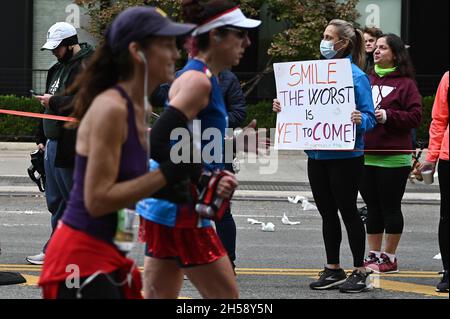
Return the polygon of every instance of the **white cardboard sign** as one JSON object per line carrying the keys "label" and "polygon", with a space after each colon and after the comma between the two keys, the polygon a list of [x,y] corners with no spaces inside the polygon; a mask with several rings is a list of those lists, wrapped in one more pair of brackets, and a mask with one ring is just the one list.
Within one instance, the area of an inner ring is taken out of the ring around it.
{"label": "white cardboard sign", "polygon": [[355,107],[354,87],[352,74],[351,63],[349,59],[334,59],[328,60],[300,61],[274,64],[274,69],[277,93],[277,99],[281,102],[282,111],[278,113],[275,140],[275,148],[282,150],[350,150],[354,148],[356,128],[351,121],[351,114]]}

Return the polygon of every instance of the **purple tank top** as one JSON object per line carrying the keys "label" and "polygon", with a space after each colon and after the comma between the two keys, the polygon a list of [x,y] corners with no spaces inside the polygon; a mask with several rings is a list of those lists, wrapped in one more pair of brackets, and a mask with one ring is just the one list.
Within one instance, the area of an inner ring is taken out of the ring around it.
{"label": "purple tank top", "polygon": [[[84,202],[84,180],[88,159],[87,157],[76,154],[73,187],[70,194],[70,198],[62,219],[64,223],[74,228],[85,232],[97,238],[110,242],[112,242],[115,235],[117,224],[117,212],[113,212],[100,218],[93,218],[86,209]],[[148,163],[147,153],[140,143],[135,118],[134,108],[131,99],[121,87],[116,85],[113,89],[116,89],[127,101],[128,117],[127,121],[128,125],[128,138],[122,146],[121,152],[119,172],[117,183],[135,178],[148,172],[147,162]],[[134,209],[134,206],[129,208]]]}

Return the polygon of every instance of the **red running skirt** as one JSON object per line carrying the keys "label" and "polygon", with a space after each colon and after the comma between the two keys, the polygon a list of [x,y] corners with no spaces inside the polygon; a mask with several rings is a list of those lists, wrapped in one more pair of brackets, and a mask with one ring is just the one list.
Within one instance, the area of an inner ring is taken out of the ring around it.
{"label": "red running skirt", "polygon": [[161,259],[175,259],[180,263],[180,267],[184,268],[202,265],[209,264],[227,255],[227,253],[221,241],[213,227],[195,228],[180,228],[170,227],[152,222],[148,220],[143,219],[144,237],[146,245],[145,255],[151,257]]}
{"label": "red running skirt", "polygon": [[106,273],[118,272],[120,283],[128,278],[127,284],[122,285],[122,292],[126,299],[142,299],[141,291],[142,287],[141,275],[133,260],[127,258],[113,245],[83,232],[74,229],[64,223],[60,222],[55,232],[52,237],[46,252],[44,264],[38,285],[42,287],[43,291],[43,297],[46,299],[55,299],[58,295],[58,288],[61,283],[65,282],[66,278],[75,274],[71,270],[76,265],[78,269],[80,278],[88,277],[99,271]]}

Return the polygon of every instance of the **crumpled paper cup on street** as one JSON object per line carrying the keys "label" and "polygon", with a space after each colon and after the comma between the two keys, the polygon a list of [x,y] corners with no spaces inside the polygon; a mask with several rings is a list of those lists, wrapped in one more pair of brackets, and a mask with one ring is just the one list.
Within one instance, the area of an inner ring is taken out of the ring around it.
{"label": "crumpled paper cup on street", "polygon": [[307,199],[304,199],[302,202],[302,206],[304,211],[311,210],[317,210],[317,207],[310,203],[309,202]]}
{"label": "crumpled paper cup on street", "polygon": [[262,224],[262,231],[269,232],[274,232],[275,230],[275,225],[273,223],[269,222],[267,224],[263,223]]}
{"label": "crumpled paper cup on street", "polygon": [[263,224],[263,223],[255,219],[249,218],[247,220],[248,223],[253,225],[254,224]]}
{"label": "crumpled paper cup on street", "polygon": [[287,217],[285,213],[284,214],[281,220],[284,225],[297,225],[301,223],[299,222],[291,222],[288,217]]}
{"label": "crumpled paper cup on street", "polygon": [[296,197],[288,197],[288,201],[291,203],[297,204],[297,203],[306,199],[305,197],[298,195],[294,196]]}

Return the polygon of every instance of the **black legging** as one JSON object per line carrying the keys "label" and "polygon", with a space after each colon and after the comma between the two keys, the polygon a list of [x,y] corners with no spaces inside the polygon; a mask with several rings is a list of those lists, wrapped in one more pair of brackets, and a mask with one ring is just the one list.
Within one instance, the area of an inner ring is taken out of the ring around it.
{"label": "black legging", "polygon": [[220,221],[216,222],[216,229],[217,233],[223,244],[233,265],[234,265],[236,258],[236,225],[233,217],[231,213],[231,207],[225,213]]}
{"label": "black legging", "polygon": [[[101,274],[96,277],[88,284],[81,289],[81,299],[124,299],[121,288],[113,284],[110,280],[111,278],[115,283],[119,283],[118,279],[117,272],[114,272],[107,275]],[[80,290],[76,288],[68,288],[64,281],[59,285],[57,299],[77,299],[77,292]],[[80,287],[88,279],[86,278],[80,278]]]}
{"label": "black legging", "polygon": [[[237,234],[236,225],[233,216],[231,212],[231,203],[230,208],[226,210],[221,220],[215,223],[217,233],[222,243],[228,254],[230,260],[234,268],[235,267],[236,253],[236,238]],[[225,163],[225,169],[235,174],[232,163]]]}
{"label": "black legging", "polygon": [[363,169],[364,159],[363,156],[354,158],[334,160],[308,160],[308,176],[314,199],[320,214],[323,220],[323,224],[322,228],[328,264],[340,264],[339,254],[342,235],[340,220],[338,214],[339,209],[348,234],[349,243],[353,256],[354,267],[362,267],[363,263],[365,248],[365,232],[364,225],[358,213],[357,206],[357,200],[359,180]]}
{"label": "black legging", "polygon": [[440,191],[441,197],[440,215],[439,232],[439,244],[444,270],[448,271],[449,267],[449,209],[450,211],[449,203],[449,190],[449,161],[439,160],[438,170]]}
{"label": "black legging", "polygon": [[382,234],[385,232],[388,234],[401,234],[403,231],[404,221],[401,209],[401,204],[410,171],[410,167],[389,168],[370,166],[364,166],[364,172],[360,190],[367,205],[368,213],[367,221],[366,225],[368,234]]}

